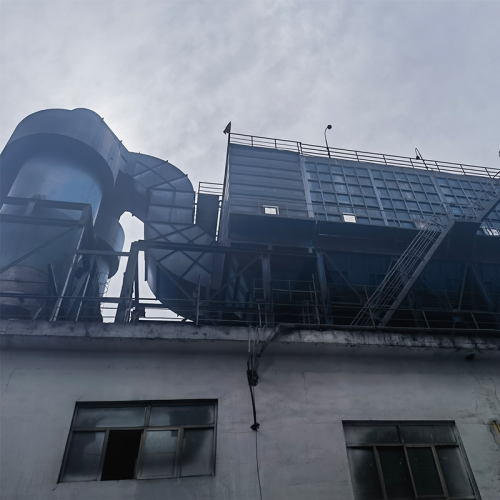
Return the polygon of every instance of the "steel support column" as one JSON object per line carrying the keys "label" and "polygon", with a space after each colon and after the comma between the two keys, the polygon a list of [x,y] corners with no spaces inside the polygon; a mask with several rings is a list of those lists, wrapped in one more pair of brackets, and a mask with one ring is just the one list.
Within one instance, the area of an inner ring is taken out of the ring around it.
{"label": "steel support column", "polygon": [[271,268],[270,256],[269,253],[262,253],[262,270],[263,292],[264,297],[265,317],[265,324],[268,328],[274,326],[274,318],[272,300]]}

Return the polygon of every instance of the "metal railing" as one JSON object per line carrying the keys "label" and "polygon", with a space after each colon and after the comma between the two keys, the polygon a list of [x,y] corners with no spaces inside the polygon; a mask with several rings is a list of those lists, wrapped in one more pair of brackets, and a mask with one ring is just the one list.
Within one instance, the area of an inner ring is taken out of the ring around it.
{"label": "metal railing", "polygon": [[433,160],[419,159],[395,155],[354,150],[307,144],[302,142],[270,138],[243,134],[230,133],[230,144],[273,149],[298,153],[303,156],[310,156],[370,163],[400,167],[406,167],[420,170],[435,171],[441,173],[486,177],[494,177],[499,170],[498,168],[487,167]]}
{"label": "metal railing", "polygon": [[[353,295],[350,300],[332,301],[329,305],[329,312],[325,315],[324,306],[315,298],[314,283],[305,295],[304,291],[286,290],[292,300],[284,300],[284,289],[273,293],[273,299],[281,295],[281,299],[267,303],[261,300],[253,301],[242,301],[212,300],[208,302],[196,297],[192,300],[165,298],[150,298],[130,299],[128,305],[129,309],[125,322],[132,323],[153,321],[172,322],[187,322],[199,325],[222,325],[264,327],[266,314],[271,314],[277,323],[302,328],[311,328],[353,330],[374,330],[381,329],[371,325],[355,325],[349,324],[361,306]],[[389,325],[381,328],[388,331],[431,331],[435,333],[462,333],[469,332],[498,334],[498,314],[471,307],[464,307],[458,310],[452,306],[454,301],[446,291],[441,295],[442,301],[450,303],[445,307],[434,298],[434,305],[429,295],[428,305],[414,308],[402,306]],[[123,297],[93,297],[78,295],[67,295],[63,298],[81,304],[81,313],[76,317],[70,318],[60,317],[59,320],[94,322],[114,322],[117,308],[124,301]],[[60,297],[56,295],[44,296],[22,294],[23,299],[35,298],[38,300],[45,299],[51,303],[56,302]],[[462,299],[464,305],[473,306],[474,300],[472,294],[464,293]],[[16,298],[17,294],[0,292],[1,297]],[[18,319],[30,319],[21,314]],[[371,287],[359,286],[360,291]],[[299,301],[293,300],[297,296],[301,297]]]}
{"label": "metal railing", "polygon": [[215,195],[221,197],[223,193],[223,184],[221,183],[217,183],[200,181],[199,183],[198,190],[198,194],[208,194]]}

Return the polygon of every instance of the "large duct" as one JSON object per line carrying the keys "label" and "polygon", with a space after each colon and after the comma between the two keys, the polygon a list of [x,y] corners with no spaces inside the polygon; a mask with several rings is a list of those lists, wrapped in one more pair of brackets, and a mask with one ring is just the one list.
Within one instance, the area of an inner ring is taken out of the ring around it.
{"label": "large duct", "polygon": [[[3,222],[0,260],[2,291],[20,297],[2,297],[2,316],[34,316],[39,312],[52,280],[60,292],[64,285],[68,259],[72,258],[80,242],[81,234],[49,221],[79,221],[84,206],[90,206],[94,238],[93,249],[121,252],[124,239],[123,231],[118,221],[123,212],[129,211],[144,222],[145,239],[168,242],[210,244],[214,239],[193,222],[195,194],[191,183],[185,174],[168,162],[151,156],[129,152],[97,114],[84,108],[72,110],[45,110],[30,115],[17,126],[1,155],[0,179],[3,203],[0,213],[6,216]],[[212,258],[209,254],[179,251],[149,250],[147,254],[147,280],[154,294],[159,297],[177,298],[180,290],[192,291],[199,285],[210,286]],[[107,255],[96,258],[96,290],[101,296],[104,292],[107,280],[117,271],[119,256]]]}

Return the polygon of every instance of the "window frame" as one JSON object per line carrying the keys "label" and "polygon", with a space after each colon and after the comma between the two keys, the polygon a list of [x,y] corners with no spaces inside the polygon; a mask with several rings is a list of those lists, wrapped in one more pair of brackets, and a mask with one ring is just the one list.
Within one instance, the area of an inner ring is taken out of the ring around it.
{"label": "window frame", "polygon": [[[344,429],[344,438],[346,446],[346,456],[350,473],[351,485],[354,491],[353,473],[347,454],[347,449],[369,449],[373,451],[381,491],[383,500],[389,500],[386,489],[382,466],[379,455],[378,448],[398,447],[403,448],[406,461],[407,470],[411,480],[411,485],[415,499],[464,500],[481,500],[480,493],[476,483],[456,425],[455,421],[433,421],[418,420],[414,421],[410,420],[403,421],[349,420],[342,421],[343,429],[347,426],[369,426],[373,427],[390,426],[397,426],[400,443],[373,443],[349,444]],[[443,493],[443,495],[418,495],[408,454],[408,448],[430,448],[431,450]],[[474,496],[470,496],[450,497],[439,459],[437,454],[436,447],[454,447],[458,449],[470,482]],[[401,426],[417,426],[420,425],[424,426],[441,425],[446,425],[451,429],[455,438],[455,442],[410,443],[405,443],[404,436],[401,430]]]}
{"label": "window frame", "polygon": [[[212,399],[199,399],[195,400],[165,400],[94,402],[76,402],[66,443],[57,483],[64,483],[63,479],[73,435],[76,432],[105,432],[99,465],[97,479],[74,481],[70,482],[100,482],[102,475],[108,440],[110,431],[124,431],[128,430],[141,431],[141,438],[139,446],[137,459],[134,470],[134,477],[128,480],[172,479],[186,477],[215,477],[218,410],[218,400]],[[146,433],[151,430],[155,431],[168,430],[178,430],[174,471],[174,475],[168,476],[140,477],[144,460],[142,454],[145,445]],[[180,476],[182,462],[181,460],[184,429],[213,429],[212,458],[213,467],[211,474],[200,476]],[[127,407],[146,407],[144,425],[133,427],[94,427],[88,428],[75,426],[79,408],[124,408]],[[204,405],[214,405],[214,424],[166,426],[150,426],[151,407],[189,406],[201,406]]]}
{"label": "window frame", "polygon": [[[279,216],[279,207],[277,206],[263,205],[264,211],[264,215],[270,215]],[[273,213],[267,211],[267,209],[272,209],[276,211]]]}

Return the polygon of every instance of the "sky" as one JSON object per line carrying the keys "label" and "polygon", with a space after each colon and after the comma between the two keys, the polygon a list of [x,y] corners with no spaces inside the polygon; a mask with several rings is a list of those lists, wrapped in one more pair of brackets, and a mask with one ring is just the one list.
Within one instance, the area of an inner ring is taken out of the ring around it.
{"label": "sky", "polygon": [[[88,0],[31,1],[17,0],[0,2],[0,148],[4,146],[17,124],[27,115],[42,109],[87,107],[100,114],[128,149],[167,159],[187,174],[196,188],[199,181],[222,182],[226,148],[224,128],[231,119],[234,132],[323,144],[324,127],[330,123],[329,146],[411,156],[417,146],[425,158],[500,167],[500,0],[435,0],[301,1],[279,0],[182,1]],[[122,219],[129,241],[142,238],[141,223],[127,214]]]}

